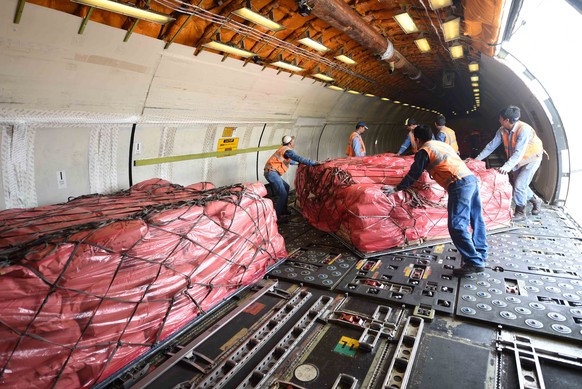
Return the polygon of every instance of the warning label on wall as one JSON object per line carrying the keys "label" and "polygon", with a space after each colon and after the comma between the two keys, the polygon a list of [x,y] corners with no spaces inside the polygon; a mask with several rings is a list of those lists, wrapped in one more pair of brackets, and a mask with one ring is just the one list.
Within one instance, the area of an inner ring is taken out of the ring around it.
{"label": "warning label on wall", "polygon": [[217,151],[220,152],[230,151],[237,150],[239,138],[220,138],[218,141]]}

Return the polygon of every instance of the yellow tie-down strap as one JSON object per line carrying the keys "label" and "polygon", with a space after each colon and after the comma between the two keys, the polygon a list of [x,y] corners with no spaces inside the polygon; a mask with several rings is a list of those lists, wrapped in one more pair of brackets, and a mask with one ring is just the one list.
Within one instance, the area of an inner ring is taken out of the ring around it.
{"label": "yellow tie-down strap", "polygon": [[142,166],[159,164],[164,163],[170,163],[189,160],[216,157],[221,157],[247,153],[265,151],[277,149],[281,146],[279,144],[274,146],[267,146],[252,148],[234,150],[219,152],[220,151],[202,153],[173,156],[143,159],[139,160],[134,160],[134,166]]}

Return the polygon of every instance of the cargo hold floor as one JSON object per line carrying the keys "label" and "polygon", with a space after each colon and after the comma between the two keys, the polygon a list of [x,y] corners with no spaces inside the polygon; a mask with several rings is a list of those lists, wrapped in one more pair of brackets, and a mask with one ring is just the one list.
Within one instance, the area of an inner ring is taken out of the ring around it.
{"label": "cargo hold floor", "polygon": [[245,290],[230,301],[228,307],[215,311],[187,334],[169,344],[155,356],[141,362],[112,382],[108,387],[191,388],[370,388],[581,388],[582,371],[582,230],[558,208],[544,207],[542,214],[516,224],[514,229],[489,235],[490,255],[487,268],[483,273],[461,278],[452,276],[452,269],[460,265],[459,255],[451,243],[443,242],[367,258],[360,258],[333,237],[312,228],[297,214],[280,226],[289,254],[288,259],[270,272],[260,285]]}

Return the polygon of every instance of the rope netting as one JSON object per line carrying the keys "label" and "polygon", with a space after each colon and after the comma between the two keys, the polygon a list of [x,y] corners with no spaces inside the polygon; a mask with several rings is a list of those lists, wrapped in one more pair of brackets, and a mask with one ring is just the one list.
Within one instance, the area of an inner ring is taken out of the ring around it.
{"label": "rope netting", "polygon": [[206,182],[183,187],[157,178],[134,185],[128,190],[108,195],[91,195],[75,198],[66,203],[27,209],[11,209],[0,212],[0,385],[11,388],[66,388],[89,387],[114,373],[243,287],[261,279],[268,268],[287,256],[282,236],[278,233],[272,201],[264,198],[266,190],[262,183],[244,184],[217,188]]}
{"label": "rope netting", "polygon": [[[381,189],[383,185],[397,185],[407,173],[413,161],[413,157],[398,157],[393,154],[381,154],[376,156],[334,159],[316,167],[300,166],[296,176],[297,205],[308,222],[319,229],[334,233],[350,245],[364,253],[380,252],[414,243],[419,243],[426,240],[448,238],[447,217],[447,192],[424,172],[416,184],[406,190],[387,195]],[[479,179],[484,219],[489,230],[509,226],[511,219],[511,200],[512,188],[506,176],[492,169],[486,169],[484,162],[472,160],[466,164]]]}

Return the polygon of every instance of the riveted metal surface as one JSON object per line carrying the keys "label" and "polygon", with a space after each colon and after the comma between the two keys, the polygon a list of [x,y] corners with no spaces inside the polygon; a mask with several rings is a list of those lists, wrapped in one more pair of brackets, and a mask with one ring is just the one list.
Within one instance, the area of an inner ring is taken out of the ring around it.
{"label": "riveted metal surface", "polygon": [[507,233],[488,236],[488,242],[491,248],[488,261],[490,267],[501,267],[507,270],[539,274],[572,278],[578,278],[582,276],[582,243],[578,239],[544,236],[539,236],[528,234],[518,234]]}
{"label": "riveted metal surface", "polygon": [[378,258],[362,259],[344,279],[336,289],[363,296],[415,306],[420,305],[431,307],[437,311],[450,313],[454,311],[457,281],[452,275],[452,269],[461,265],[461,259],[454,245],[448,243],[435,246],[412,250],[393,255],[386,255]]}
{"label": "riveted metal surface", "polygon": [[511,271],[497,272],[486,268],[485,272],[459,279],[459,298],[457,304],[456,315],[536,332],[578,340],[582,340],[582,280],[563,278]]}

